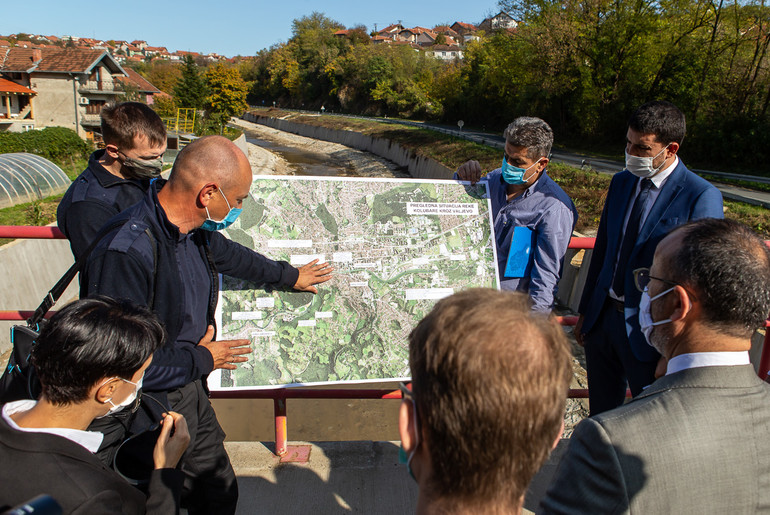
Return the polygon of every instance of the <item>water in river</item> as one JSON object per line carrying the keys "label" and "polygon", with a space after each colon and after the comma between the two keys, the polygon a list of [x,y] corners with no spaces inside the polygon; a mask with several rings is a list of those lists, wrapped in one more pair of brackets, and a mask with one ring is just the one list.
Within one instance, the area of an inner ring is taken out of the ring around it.
{"label": "water in river", "polygon": [[247,142],[257,145],[283,158],[288,163],[290,168],[294,175],[311,176],[356,176],[358,175],[352,166],[345,166],[330,159],[328,155],[310,151],[297,147],[290,146],[283,144],[251,136],[247,138]]}

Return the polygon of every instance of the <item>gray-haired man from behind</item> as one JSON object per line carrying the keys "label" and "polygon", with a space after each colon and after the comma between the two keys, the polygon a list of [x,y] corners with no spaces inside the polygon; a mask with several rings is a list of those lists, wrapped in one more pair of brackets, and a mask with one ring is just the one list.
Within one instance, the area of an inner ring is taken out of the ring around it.
{"label": "gray-haired man from behind", "polygon": [[506,140],[502,166],[483,177],[480,164],[472,159],[458,168],[455,178],[473,183],[483,180],[487,182],[494,221],[499,276],[502,289],[528,293],[533,303],[533,310],[547,312],[552,307],[566,252],[578,216],[576,208],[570,198],[548,175],[546,170],[553,141],[553,132],[550,126],[541,119],[532,117],[518,117],[505,129],[504,136]]}
{"label": "gray-haired man from behind", "polygon": [[764,242],[746,226],[730,220],[704,219],[677,228],[662,240],[656,248],[651,267],[634,270],[636,287],[643,291],[639,323],[649,343],[667,359],[667,373],[627,404],[580,422],[542,506],[544,513],[754,513],[770,511],[770,437],[770,386],[759,379],[749,363],[750,335],[763,324],[770,310],[770,252]]}

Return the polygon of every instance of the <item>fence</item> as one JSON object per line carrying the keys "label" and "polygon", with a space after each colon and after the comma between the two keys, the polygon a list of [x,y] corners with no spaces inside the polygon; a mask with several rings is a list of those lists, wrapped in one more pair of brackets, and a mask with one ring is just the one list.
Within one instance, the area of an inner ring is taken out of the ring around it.
{"label": "fence", "polygon": [[[285,456],[289,451],[287,425],[287,399],[402,399],[400,390],[376,389],[326,389],[288,388],[280,386],[263,390],[219,391],[211,392],[211,397],[221,399],[272,399],[274,404],[275,452],[278,456]],[[59,239],[65,239],[64,235],[56,227],[0,226],[0,238]],[[767,329],[759,367],[759,375],[764,378],[770,369],[770,330]],[[0,311],[0,320],[23,321],[32,316],[33,311]],[[569,249],[594,249],[594,238],[571,238]],[[588,398],[588,389],[570,389],[567,395],[571,398]],[[576,316],[556,317],[563,326],[574,326],[578,320]],[[765,325],[770,328],[770,320]]]}

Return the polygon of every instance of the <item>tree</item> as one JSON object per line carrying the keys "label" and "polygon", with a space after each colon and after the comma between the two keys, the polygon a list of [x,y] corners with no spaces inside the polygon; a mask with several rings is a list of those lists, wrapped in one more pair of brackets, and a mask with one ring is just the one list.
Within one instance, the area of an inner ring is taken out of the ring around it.
{"label": "tree", "polygon": [[171,117],[175,117],[177,113],[177,106],[173,97],[167,94],[163,93],[153,97],[154,102],[151,107],[159,116],[168,118]]}
{"label": "tree", "polygon": [[161,59],[155,59],[147,66],[145,71],[140,71],[145,78],[163,92],[173,92],[177,83],[180,81],[182,74],[182,67],[170,61]]}
{"label": "tree", "polygon": [[210,93],[206,98],[206,106],[210,119],[219,125],[221,131],[225,124],[232,116],[242,114],[248,107],[246,97],[249,88],[236,68],[228,67],[224,63],[219,63],[206,70],[205,79]]}
{"label": "tree", "polygon": [[143,102],[143,95],[141,95],[136,85],[127,81],[121,83],[121,87],[123,91],[118,97],[119,102],[124,102],[128,101],[137,102]]}
{"label": "tree", "polygon": [[174,96],[178,107],[201,109],[205,107],[207,94],[206,82],[201,75],[193,57],[189,55],[185,55],[184,61],[180,78],[173,88]]}

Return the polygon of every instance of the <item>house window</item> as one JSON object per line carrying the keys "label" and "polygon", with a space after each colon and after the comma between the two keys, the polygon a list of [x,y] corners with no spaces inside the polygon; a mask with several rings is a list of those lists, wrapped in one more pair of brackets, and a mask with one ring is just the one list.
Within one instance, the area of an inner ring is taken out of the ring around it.
{"label": "house window", "polygon": [[22,131],[25,132],[30,131],[34,129],[34,125],[28,124],[24,124],[26,125],[22,125]]}

